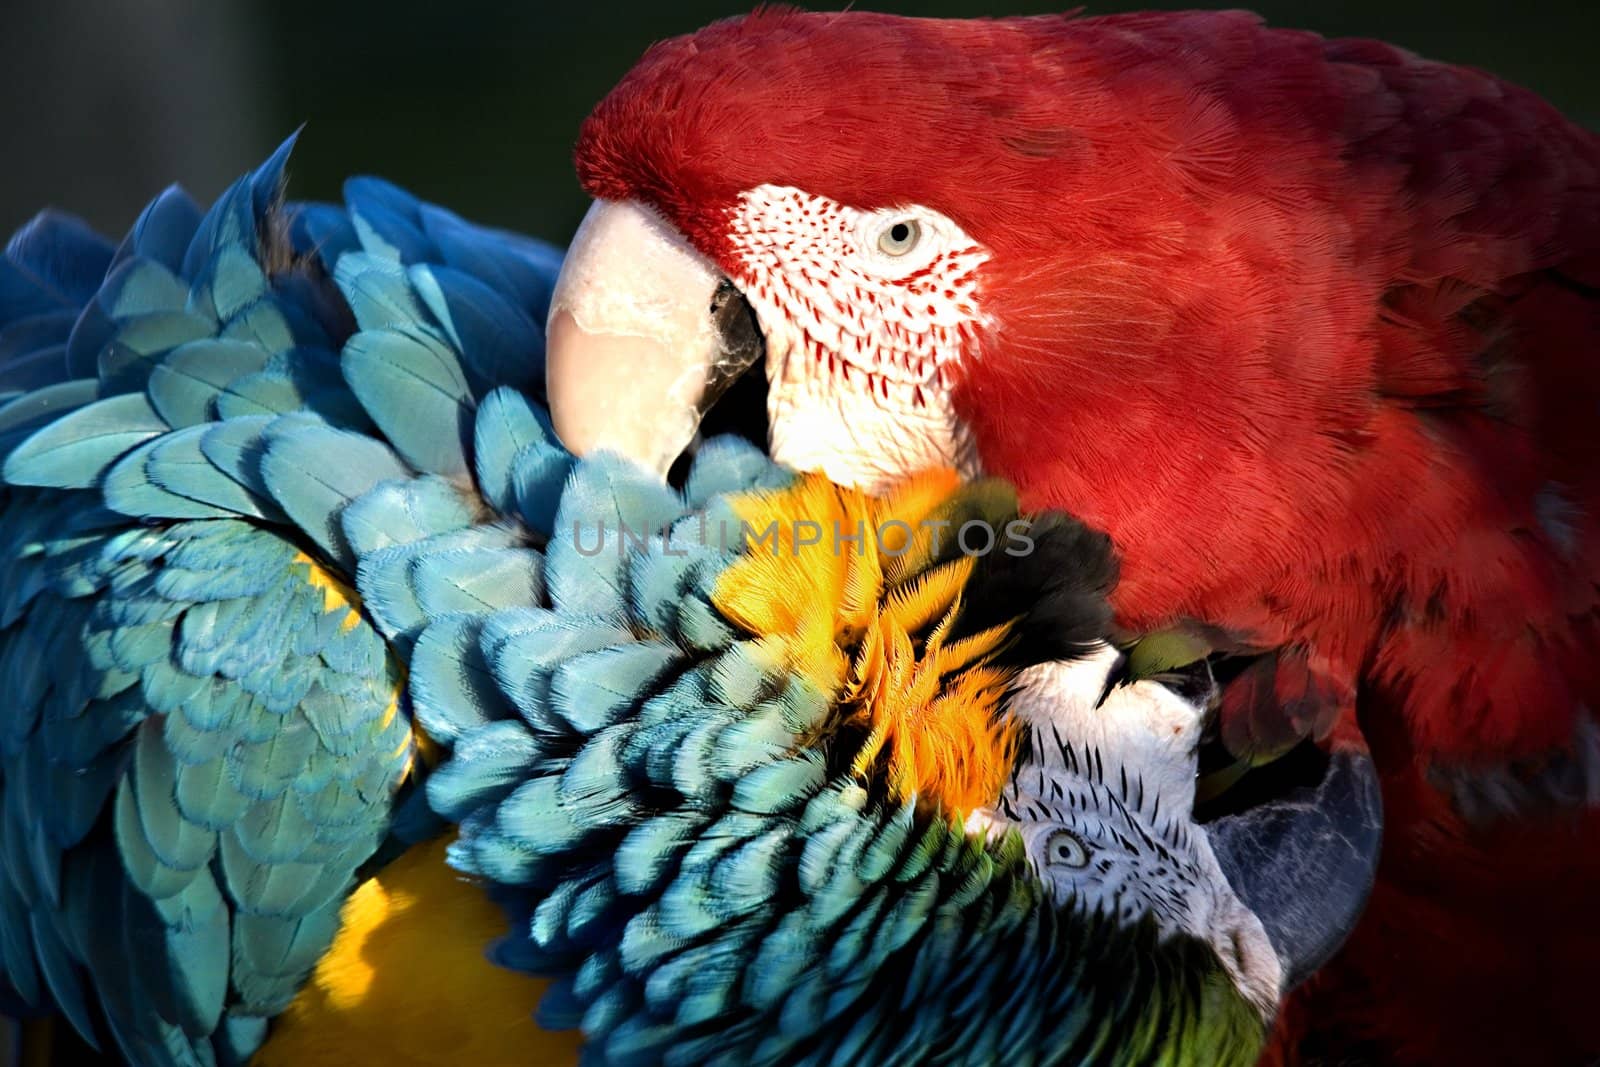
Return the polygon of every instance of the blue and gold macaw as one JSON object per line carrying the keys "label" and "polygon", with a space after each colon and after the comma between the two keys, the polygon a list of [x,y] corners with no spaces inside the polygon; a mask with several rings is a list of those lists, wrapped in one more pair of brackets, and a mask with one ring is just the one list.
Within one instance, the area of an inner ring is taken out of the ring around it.
{"label": "blue and gold macaw", "polygon": [[[677,486],[605,453],[578,461],[556,441],[543,401],[543,326],[561,252],[539,242],[476,226],[374,178],[348,182],[342,206],[283,199],[288,144],[203,212],[177,187],[157,197],[118,246],[65,215],[44,213],[13,238],[0,262],[0,686],[0,972],[9,1013],[63,1018],[80,1040],[136,1065],[548,1063],[1251,1063],[1287,983],[1349,923],[1340,906],[1283,909],[1281,888],[1333,861],[1311,848],[1285,869],[1265,845],[1329,835],[1311,807],[1286,805],[1269,833],[1248,813],[1201,825],[1194,817],[1195,767],[1210,686],[1134,676],[1195,660],[1107,644],[1114,564],[1107,540],[1062,517],[1023,517],[1009,488],[933,471],[875,497],[784,471],[736,437],[706,442]],[[1028,551],[974,553],[938,532],[974,522],[1026,538]]]}

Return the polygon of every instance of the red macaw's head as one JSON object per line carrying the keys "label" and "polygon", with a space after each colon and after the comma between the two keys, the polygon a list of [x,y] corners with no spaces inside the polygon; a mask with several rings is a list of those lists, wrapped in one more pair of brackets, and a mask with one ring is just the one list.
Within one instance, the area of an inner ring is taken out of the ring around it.
{"label": "red macaw's head", "polygon": [[[577,147],[578,176],[597,201],[573,245],[550,321],[549,393],[559,433],[579,451],[607,444],[665,471],[694,439],[701,417],[764,349],[770,451],[781,462],[864,487],[935,464],[998,473],[1017,483],[1029,504],[1065,507],[1116,535],[1125,557],[1122,606],[1201,594],[1268,565],[1269,542],[1306,507],[1305,479],[1323,482],[1371,414],[1364,349],[1382,269],[1362,274],[1353,264],[1392,251],[1368,240],[1396,180],[1356,181],[1333,144],[1353,122],[1319,37],[1265,31],[1251,15],[1206,13],[1089,19],[933,20],[764,10],[654,46],[584,123]],[[1206,575],[1185,574],[1182,594],[1162,574],[1172,557],[1210,560]]]}

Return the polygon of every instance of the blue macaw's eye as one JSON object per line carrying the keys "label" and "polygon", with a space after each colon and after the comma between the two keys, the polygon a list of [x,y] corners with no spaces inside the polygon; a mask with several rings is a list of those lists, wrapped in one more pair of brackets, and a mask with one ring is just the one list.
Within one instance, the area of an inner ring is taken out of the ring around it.
{"label": "blue macaw's eye", "polygon": [[1053,832],[1047,840],[1045,850],[1045,860],[1049,865],[1077,869],[1086,867],[1090,860],[1090,850],[1083,840],[1071,831],[1061,829]]}
{"label": "blue macaw's eye", "polygon": [[914,219],[906,218],[892,223],[881,232],[878,241],[879,250],[888,255],[898,257],[906,255],[916,247],[920,239],[921,231],[919,223]]}

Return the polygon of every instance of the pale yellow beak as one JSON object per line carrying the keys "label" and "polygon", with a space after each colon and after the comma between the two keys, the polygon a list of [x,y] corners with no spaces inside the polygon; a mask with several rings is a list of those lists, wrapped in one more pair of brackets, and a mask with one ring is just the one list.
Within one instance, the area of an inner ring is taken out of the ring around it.
{"label": "pale yellow beak", "polygon": [[663,476],[693,439],[701,416],[719,392],[760,358],[759,339],[730,337],[726,315],[719,314],[719,291],[728,289],[724,276],[653,210],[633,202],[595,201],[571,244],[553,295],[547,331],[546,387],[554,426],[564,445],[578,455],[606,449],[627,456]]}

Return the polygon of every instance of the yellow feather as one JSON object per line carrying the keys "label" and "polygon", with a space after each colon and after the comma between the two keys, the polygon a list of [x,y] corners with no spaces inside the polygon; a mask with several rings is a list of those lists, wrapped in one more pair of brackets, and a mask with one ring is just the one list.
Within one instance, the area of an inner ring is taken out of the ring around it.
{"label": "yellow feather", "polygon": [[897,625],[911,631],[918,630],[935,620],[947,616],[957,604],[962,588],[970,578],[976,563],[972,557],[962,557],[951,562],[928,571],[891,592],[885,602],[884,609]]}
{"label": "yellow feather", "polygon": [[[994,514],[1008,502],[989,486],[970,491],[953,471],[930,471],[875,497],[836,486],[820,476],[805,476],[784,489],[743,495],[733,501],[734,512],[747,529],[746,552],[719,580],[712,599],[725,616],[750,633],[788,669],[803,676],[842,707],[830,730],[848,725],[861,728],[851,770],[863,778],[881,775],[895,793],[959,819],[974,808],[992,803],[1010,771],[1016,747],[1012,726],[1000,718],[1000,703],[1009,674],[985,665],[1009,639],[1009,626],[995,627],[945,646],[945,637],[959,615],[962,593],[977,564],[964,555],[935,566],[935,541],[951,545],[955,530],[934,525],[940,515]],[[806,543],[819,527],[821,541]]]}
{"label": "yellow feather", "polygon": [[546,1032],[531,1018],[547,983],[493,965],[485,956],[487,948],[508,930],[504,915],[483,891],[445,865],[446,836],[413,848],[358,887],[344,906],[339,934],[296,999],[274,1022],[267,1042],[252,1060],[254,1067],[436,1067],[463,1063],[483,1067],[576,1064],[581,1043],[578,1031]]}
{"label": "yellow feather", "polygon": [[294,566],[304,566],[307,571],[307,583],[323,592],[324,614],[342,609],[346,612],[341,622],[342,629],[346,631],[354,628],[360,621],[361,600],[359,594],[335,577],[304,552],[297,552],[290,563]]}

